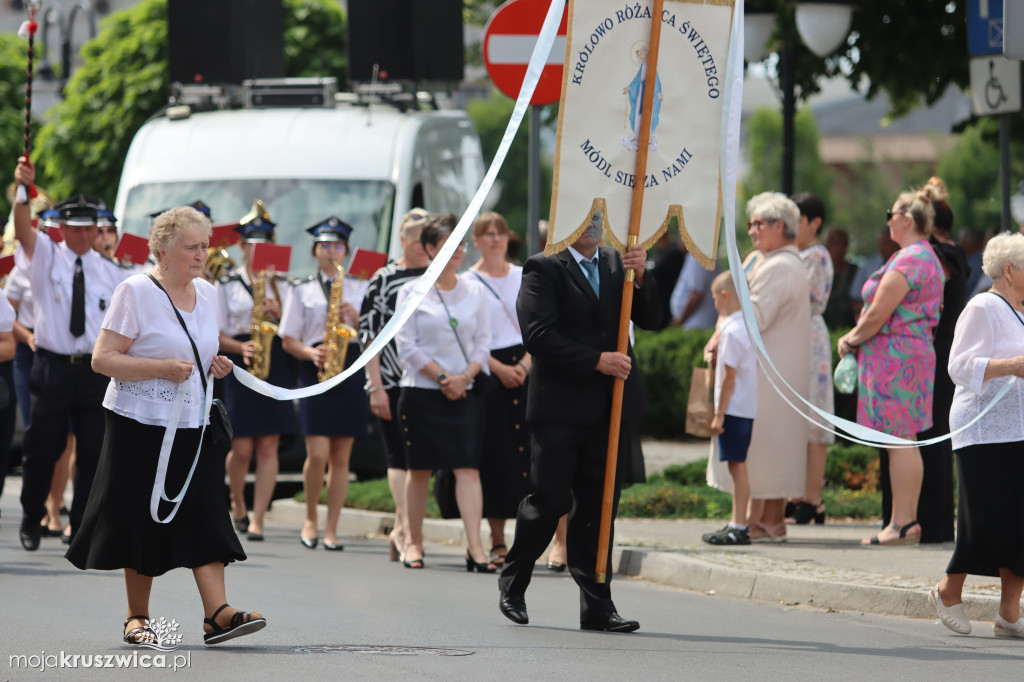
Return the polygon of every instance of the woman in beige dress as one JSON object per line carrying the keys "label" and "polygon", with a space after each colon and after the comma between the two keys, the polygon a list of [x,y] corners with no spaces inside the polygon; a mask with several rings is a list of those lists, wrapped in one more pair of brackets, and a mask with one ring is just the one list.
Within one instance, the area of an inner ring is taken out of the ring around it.
{"label": "woman in beige dress", "polygon": [[[809,384],[810,324],[809,291],[805,269],[794,243],[800,216],[796,203],[781,193],[762,193],[752,198],[747,205],[749,233],[756,251],[747,258],[744,265],[758,327],[769,357],[784,380],[805,399]],[[806,448],[809,423],[777,393],[763,368],[758,369],[758,409],[747,459],[751,496],[749,519],[750,538],[754,542],[782,542],[787,538],[784,511],[785,498],[803,496],[806,473]],[[713,467],[709,483],[724,489],[732,488],[728,473]],[[800,400],[772,374],[772,380],[787,393],[787,398],[799,406]],[[714,337],[706,349],[710,355],[717,349]]]}

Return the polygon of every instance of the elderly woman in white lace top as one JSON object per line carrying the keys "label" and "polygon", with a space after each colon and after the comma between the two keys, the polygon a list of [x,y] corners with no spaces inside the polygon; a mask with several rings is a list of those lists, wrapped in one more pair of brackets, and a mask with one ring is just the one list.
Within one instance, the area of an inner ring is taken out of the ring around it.
{"label": "elderly woman in white lace top", "polygon": [[[1024,581],[1024,517],[1020,505],[1020,486],[1024,476],[1024,383],[1013,378],[1024,377],[1024,242],[1024,235],[1003,233],[991,239],[983,255],[983,271],[993,282],[991,289],[971,299],[957,321],[947,370],[956,385],[950,416],[959,485],[956,544],[945,578],[931,591],[930,598],[945,625],[956,632],[967,635],[972,627],[964,612],[961,596],[967,574],[1000,577],[1002,598],[993,628],[995,636],[1024,638],[1024,621],[1020,620],[1020,602]],[[1009,389],[982,418],[974,421],[1011,380]]]}

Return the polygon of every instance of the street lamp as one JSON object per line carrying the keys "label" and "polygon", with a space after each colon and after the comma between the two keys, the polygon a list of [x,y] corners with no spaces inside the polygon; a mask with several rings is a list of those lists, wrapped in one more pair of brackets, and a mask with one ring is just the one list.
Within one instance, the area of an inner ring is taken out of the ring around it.
{"label": "street lamp", "polygon": [[[798,2],[786,2],[783,6],[785,21],[794,23],[800,40],[817,56],[823,57],[837,50],[847,38],[852,20],[852,5],[841,2],[819,2],[804,0]],[[794,162],[795,132],[794,123],[796,108],[795,79],[796,43],[791,37],[792,31],[782,30],[783,41],[779,54],[780,81],[783,101],[783,127],[782,192],[791,196],[794,191]],[[777,17],[776,13],[750,12],[745,15],[745,28],[754,26],[754,33],[745,43],[749,61],[759,61],[768,55],[766,44]],[[761,40],[759,49],[756,40]]]}

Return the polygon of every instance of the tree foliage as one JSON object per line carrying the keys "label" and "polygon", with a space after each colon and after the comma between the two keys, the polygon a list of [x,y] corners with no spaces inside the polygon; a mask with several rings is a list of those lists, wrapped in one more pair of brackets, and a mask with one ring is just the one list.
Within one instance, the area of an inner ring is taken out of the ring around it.
{"label": "tree foliage", "polygon": [[[0,158],[4,159],[6,164],[5,168],[8,173],[13,169],[15,159],[22,154],[24,147],[23,139],[27,49],[27,42],[14,35],[0,35]],[[11,209],[5,192],[0,192],[0,224],[5,219]],[[3,184],[5,189],[9,181]]]}
{"label": "tree foliage", "polygon": [[[145,0],[104,20],[99,36],[82,46],[83,65],[74,73],[65,90],[66,99],[53,108],[50,120],[40,133],[38,159],[42,182],[58,196],[84,192],[112,202],[131,140],[142,125],[164,107],[169,97],[166,0]],[[285,0],[285,67],[288,76],[334,75],[344,82],[346,66],[344,15],[337,3],[330,0]]]}
{"label": "tree foliage", "polygon": [[[529,130],[526,118],[516,135],[496,181],[500,184],[500,196],[493,210],[502,214],[512,230],[525,240],[527,225]],[[490,164],[503,136],[514,107],[514,101],[495,91],[486,99],[476,100],[469,104],[467,111],[473,120],[480,135],[485,164]],[[550,161],[542,158],[541,167],[541,184],[540,215],[543,219],[548,215],[551,197],[552,169]]]}
{"label": "tree foliage", "polygon": [[[998,228],[1001,222],[1000,169],[999,151],[995,139],[998,134],[998,122],[993,117],[984,117],[964,131],[955,145],[942,156],[937,165],[936,174],[944,180],[949,194],[949,204],[955,215],[955,228],[972,227],[983,231]],[[1011,178],[1024,178],[1024,165],[1019,157],[1011,157]]]}
{"label": "tree foliage", "polygon": [[770,50],[777,51],[788,45],[794,46],[796,57],[796,80],[799,97],[805,98],[819,91],[820,76],[844,76],[857,89],[867,88],[866,94],[869,99],[882,92],[888,93],[894,116],[901,116],[920,104],[922,97],[926,104],[934,104],[951,84],[966,88],[969,83],[965,0],[847,0],[855,9],[847,42],[831,55],[820,59],[804,46],[796,30],[793,3],[782,0],[750,0],[746,5],[747,12],[775,12],[777,19],[776,30],[769,43]]}

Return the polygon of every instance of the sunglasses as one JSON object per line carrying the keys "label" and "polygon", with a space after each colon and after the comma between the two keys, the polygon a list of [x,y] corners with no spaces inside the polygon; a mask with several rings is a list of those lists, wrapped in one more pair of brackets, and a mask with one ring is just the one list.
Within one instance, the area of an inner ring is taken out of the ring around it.
{"label": "sunglasses", "polygon": [[908,215],[904,212],[895,212],[890,209],[886,211],[886,216],[887,222],[891,220],[894,216],[899,215],[904,215],[902,216]]}

